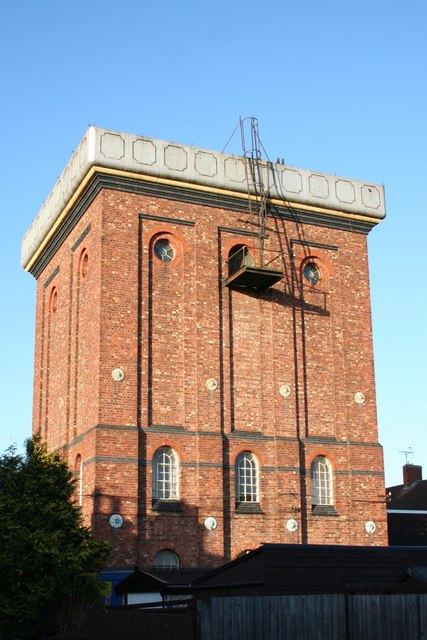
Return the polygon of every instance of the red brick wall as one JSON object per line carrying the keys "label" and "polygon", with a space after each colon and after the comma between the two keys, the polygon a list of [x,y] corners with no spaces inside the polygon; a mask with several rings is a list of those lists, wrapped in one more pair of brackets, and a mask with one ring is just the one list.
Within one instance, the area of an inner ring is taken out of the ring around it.
{"label": "red brick wall", "polygon": [[[366,237],[361,234],[289,221],[271,221],[266,256],[285,271],[285,278],[266,293],[234,291],[222,286],[229,250],[234,244],[252,244],[240,213],[103,188],[38,279],[35,373],[34,424],[53,449],[62,449],[73,468],[77,454],[83,459],[83,509],[88,522],[113,543],[110,566],[150,566],[157,551],[166,547],[178,552],[182,566],[215,565],[263,542],[296,542],[353,544],[387,544],[381,448],[377,444],[377,436]],[[168,513],[152,510],[152,456],[161,445],[173,447],[180,461],[180,511]],[[240,513],[235,510],[234,462],[239,451],[253,451],[259,463],[261,513]],[[327,456],[333,471],[335,516],[311,514],[310,464],[317,455]],[[323,279],[316,288],[302,282],[301,267],[309,256],[319,263]],[[155,240],[168,237],[176,250],[175,260],[165,265],[152,254]],[[125,518],[123,528],[114,531],[108,524],[109,515],[118,512]],[[207,532],[203,523],[207,515],[216,516],[217,530]],[[298,530],[290,534],[285,525],[289,517],[298,520]],[[364,532],[365,520],[376,520],[376,534]],[[110,374],[119,366],[126,375],[119,383]],[[51,311],[52,289],[57,289],[57,310]],[[206,388],[209,377],[219,382],[216,391]],[[278,391],[284,383],[292,392],[286,399]],[[366,402],[357,405],[353,396],[361,390]],[[57,266],[60,271],[45,285]],[[83,254],[88,256],[82,276]]]}

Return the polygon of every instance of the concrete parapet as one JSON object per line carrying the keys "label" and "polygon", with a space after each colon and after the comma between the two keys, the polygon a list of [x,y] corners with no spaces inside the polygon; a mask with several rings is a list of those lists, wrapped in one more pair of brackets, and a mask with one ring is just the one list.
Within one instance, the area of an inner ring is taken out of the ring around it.
{"label": "concrete parapet", "polygon": [[[241,197],[248,192],[247,174],[244,157],[207,150],[166,141],[113,131],[91,126],[86,133],[24,237],[22,243],[22,267],[26,267],[92,168],[136,174],[168,182],[197,185],[204,189],[226,191]],[[318,208],[338,211],[380,221],[385,215],[384,186],[263,161],[261,165],[263,187],[267,192],[270,199]],[[250,184],[249,190],[254,192],[255,187]]]}

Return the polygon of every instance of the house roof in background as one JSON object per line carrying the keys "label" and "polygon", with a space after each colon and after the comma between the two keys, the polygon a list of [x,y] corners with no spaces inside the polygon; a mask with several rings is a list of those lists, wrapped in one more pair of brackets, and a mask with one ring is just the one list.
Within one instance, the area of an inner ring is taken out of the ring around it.
{"label": "house roof in background", "polygon": [[196,590],[210,590],[224,594],[238,593],[242,588],[246,591],[250,587],[259,594],[340,593],[363,584],[364,589],[375,589],[395,585],[399,582],[399,577],[411,567],[427,567],[427,547],[382,547],[319,545],[302,545],[266,544],[253,551],[207,574],[192,583]]}
{"label": "house roof in background", "polygon": [[403,484],[393,486],[386,489],[388,499],[387,506],[387,510],[398,510],[419,511],[425,510],[427,513],[427,480],[418,480],[406,488]]}

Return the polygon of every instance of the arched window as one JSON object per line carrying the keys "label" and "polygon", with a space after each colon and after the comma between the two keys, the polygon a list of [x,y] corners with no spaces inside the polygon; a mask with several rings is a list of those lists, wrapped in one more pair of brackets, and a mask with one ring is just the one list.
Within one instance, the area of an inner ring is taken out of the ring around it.
{"label": "arched window", "polygon": [[153,482],[152,491],[153,501],[165,500],[176,501],[179,499],[179,491],[178,480],[179,476],[178,469],[178,459],[176,454],[170,447],[161,447],[155,453],[153,459]]}
{"label": "arched window", "polygon": [[331,466],[327,459],[323,456],[318,456],[313,461],[311,465],[311,477],[312,499],[312,504],[313,508],[320,506],[329,506],[333,504],[332,479],[332,471]]}
{"label": "arched window", "polygon": [[163,549],[156,554],[153,563],[153,568],[160,570],[172,570],[180,568],[180,564],[179,559],[177,555],[174,551],[167,549]]}
{"label": "arched window", "polygon": [[79,269],[80,267],[80,274],[81,278],[85,278],[87,274],[88,271],[89,257],[87,252],[85,248],[81,253],[80,258]]}
{"label": "arched window", "polygon": [[235,466],[236,488],[236,505],[243,503],[256,503],[259,501],[258,484],[258,463],[256,458],[250,451],[246,451],[239,454],[236,460]]}
{"label": "arched window", "polygon": [[229,252],[228,259],[228,265],[229,277],[244,266],[254,266],[254,260],[247,246],[242,244],[239,244],[232,247]]}
{"label": "arched window", "polygon": [[50,297],[50,309],[52,313],[56,313],[58,305],[58,292],[56,287],[53,287]]}
{"label": "arched window", "polygon": [[75,459],[74,472],[74,477],[76,481],[77,497],[77,501],[79,506],[81,507],[83,502],[83,464],[82,459],[80,454],[78,454]]}

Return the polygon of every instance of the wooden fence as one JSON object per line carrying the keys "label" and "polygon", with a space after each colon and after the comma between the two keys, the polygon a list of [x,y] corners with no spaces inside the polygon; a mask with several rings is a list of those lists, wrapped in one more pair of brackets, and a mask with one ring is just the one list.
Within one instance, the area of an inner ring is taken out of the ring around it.
{"label": "wooden fence", "polygon": [[419,640],[427,638],[427,594],[407,594],[326,595],[216,597],[209,601],[198,601],[198,640],[375,640]]}
{"label": "wooden fence", "polygon": [[86,636],[87,640],[194,640],[195,636],[194,627],[194,611],[177,611],[173,612],[167,611],[151,612],[141,609],[122,610],[109,610],[105,612],[93,612],[90,619]]}

